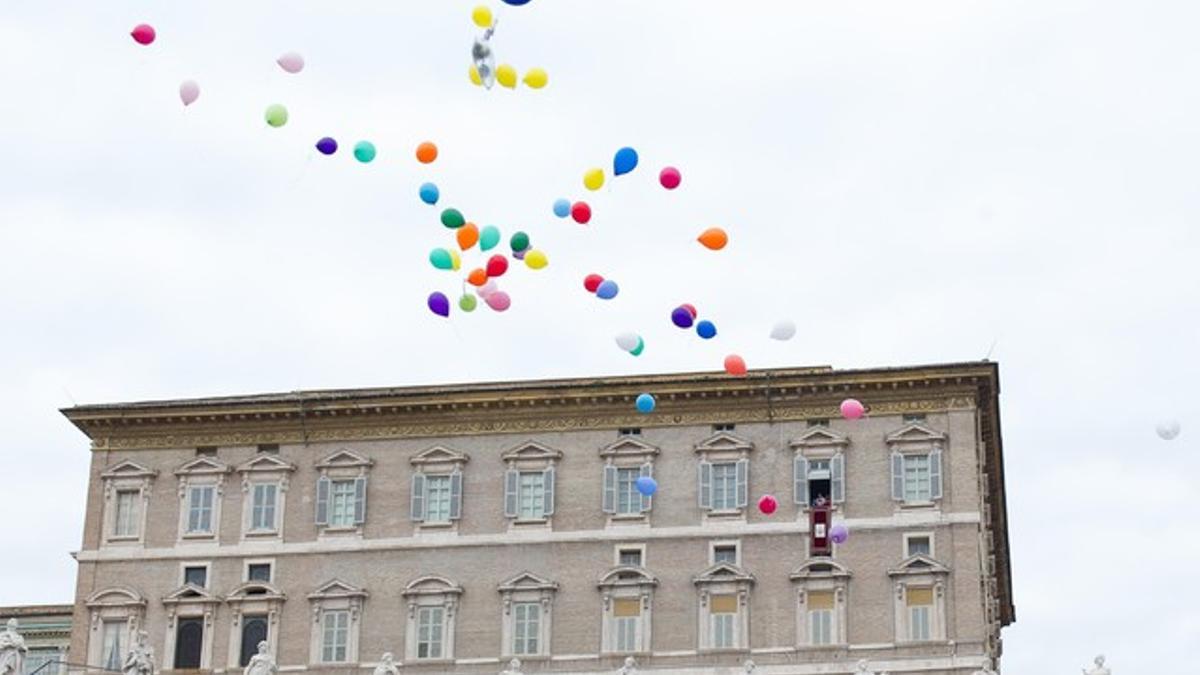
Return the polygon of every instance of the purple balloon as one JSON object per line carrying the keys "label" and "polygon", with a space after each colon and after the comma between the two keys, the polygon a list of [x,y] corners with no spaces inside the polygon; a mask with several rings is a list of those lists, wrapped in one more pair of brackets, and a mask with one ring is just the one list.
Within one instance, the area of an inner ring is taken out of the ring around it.
{"label": "purple balloon", "polygon": [[516,251],[512,254],[515,259],[522,260],[524,259],[528,249],[520,251]]}
{"label": "purple balloon", "polygon": [[338,145],[335,139],[328,137],[322,137],[316,144],[316,149],[324,155],[332,155],[337,151]]}
{"label": "purple balloon", "polygon": [[431,311],[437,315],[444,317],[448,317],[450,312],[450,305],[449,300],[446,295],[440,292],[434,292],[429,295],[428,302],[428,306]]}
{"label": "purple balloon", "polygon": [[690,312],[685,307],[678,307],[671,313],[671,320],[677,327],[686,329],[692,326],[694,320]]}
{"label": "purple balloon", "polygon": [[829,536],[834,543],[841,544],[847,541],[849,533],[847,528],[843,525],[839,524],[833,526],[830,530]]}

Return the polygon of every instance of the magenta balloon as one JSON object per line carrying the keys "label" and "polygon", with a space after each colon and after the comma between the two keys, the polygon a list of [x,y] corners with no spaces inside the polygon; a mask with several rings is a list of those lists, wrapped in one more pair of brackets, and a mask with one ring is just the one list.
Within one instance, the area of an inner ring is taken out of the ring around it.
{"label": "magenta balloon", "polygon": [[506,311],[511,306],[511,298],[505,291],[497,291],[486,296],[485,301],[492,309],[498,312]]}
{"label": "magenta balloon", "polygon": [[672,190],[679,186],[681,182],[681,175],[678,169],[674,167],[665,167],[660,173],[660,183],[665,189]]}

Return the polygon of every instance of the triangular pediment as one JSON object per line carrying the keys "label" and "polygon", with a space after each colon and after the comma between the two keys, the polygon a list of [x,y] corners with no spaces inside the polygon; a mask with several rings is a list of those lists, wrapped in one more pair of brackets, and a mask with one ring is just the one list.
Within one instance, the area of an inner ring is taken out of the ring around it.
{"label": "triangular pediment", "polygon": [[527,460],[558,460],[563,457],[563,453],[535,441],[528,441],[515,447],[504,453],[501,457],[504,461]]}
{"label": "triangular pediment", "polygon": [[696,452],[703,453],[730,452],[740,452],[753,450],[753,443],[731,433],[722,431],[715,433],[699,443],[695,447]]}
{"label": "triangular pediment", "polygon": [[712,565],[700,574],[693,578],[695,584],[730,582],[754,582],[754,576],[742,568],[731,563],[722,562]]}
{"label": "triangular pediment", "polygon": [[222,601],[220,598],[210,593],[208,590],[193,584],[185,584],[163,598],[163,604],[206,603],[217,603]]}
{"label": "triangular pediment", "polygon": [[369,594],[363,589],[338,579],[332,579],[307,596],[310,599],[349,598],[353,597],[364,598]]}
{"label": "triangular pediment", "polygon": [[124,478],[150,478],[156,476],[158,472],[148,468],[131,460],[125,460],[104,471],[100,476],[105,479]]}
{"label": "triangular pediment", "polygon": [[357,467],[371,467],[374,461],[348,449],[341,449],[328,456],[315,466],[319,469]]}
{"label": "triangular pediment", "polygon": [[557,590],[559,587],[557,583],[527,571],[524,571],[499,585],[499,590],[502,592],[506,591],[529,590]]}
{"label": "triangular pediment", "polygon": [[919,554],[908,557],[895,568],[889,570],[889,575],[893,576],[923,574],[947,574],[950,572],[949,568],[936,560],[924,554]]}
{"label": "triangular pediment", "polygon": [[190,461],[178,468],[173,472],[178,476],[189,475],[218,475],[228,473],[231,469],[227,464],[208,457],[200,457]]}
{"label": "triangular pediment", "polygon": [[791,441],[790,446],[794,448],[824,447],[833,446],[844,446],[849,444],[849,438],[824,426],[811,427],[804,433]]}
{"label": "triangular pediment", "polygon": [[654,456],[660,453],[659,448],[634,437],[622,437],[600,449],[600,457],[643,457]]}
{"label": "triangular pediment", "polygon": [[295,471],[297,467],[295,465],[285,461],[276,456],[268,454],[259,454],[238,466],[236,470],[241,473],[264,472],[290,472]]}
{"label": "triangular pediment", "polygon": [[852,574],[845,566],[829,558],[819,558],[808,559],[788,576],[793,580],[800,580],[818,578],[849,578]]}
{"label": "triangular pediment", "polygon": [[937,431],[917,422],[912,422],[884,437],[887,444],[926,444],[933,445],[943,443],[947,437],[944,433]]}
{"label": "triangular pediment", "polygon": [[410,459],[410,463],[415,466],[420,466],[430,464],[466,464],[470,459],[468,455],[444,446],[438,445],[425,450]]}

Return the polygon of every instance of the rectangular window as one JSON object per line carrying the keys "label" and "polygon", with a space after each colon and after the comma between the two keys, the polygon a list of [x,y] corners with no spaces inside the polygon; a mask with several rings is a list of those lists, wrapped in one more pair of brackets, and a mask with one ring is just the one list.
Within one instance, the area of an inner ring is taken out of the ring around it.
{"label": "rectangular window", "polygon": [[725,463],[712,463],[711,470],[712,510],[730,510],[738,508],[737,493],[737,462],[727,462]]}
{"label": "rectangular window", "polygon": [[905,423],[911,423],[925,421],[926,419],[926,415],[922,413],[913,413],[909,414],[902,414],[902,421]]}
{"label": "rectangular window", "polygon": [[634,548],[628,549],[620,549],[618,555],[618,564],[624,566],[629,566],[640,567],[643,565],[641,549]]}
{"label": "rectangular window", "polygon": [[736,429],[736,425],[731,423],[727,423],[723,424],[713,424],[712,427],[714,432],[732,432]]}
{"label": "rectangular window", "polygon": [[829,419],[825,418],[821,418],[817,419],[816,418],[807,420],[807,427],[829,427]]}
{"label": "rectangular window", "polygon": [[322,637],[322,662],[329,663],[338,663],[347,661],[347,649],[349,618],[349,610],[332,610],[323,612]]}
{"label": "rectangular window", "polygon": [[101,661],[105,670],[121,671],[123,665],[124,655],[123,635],[126,627],[126,621],[103,621],[103,635]]}
{"label": "rectangular window", "polygon": [[737,597],[732,595],[715,595],[710,598],[711,620],[711,646],[718,649],[735,647],[735,622],[737,611]]}
{"label": "rectangular window", "polygon": [[217,457],[217,446],[200,446],[195,448],[195,455],[198,457]]}
{"label": "rectangular window", "polygon": [[189,489],[188,506],[188,516],[187,533],[193,534],[198,533],[212,533],[212,522],[215,486],[194,486]]}
{"label": "rectangular window", "polygon": [[636,487],[636,482],[640,475],[640,469],[634,468],[620,468],[616,471],[617,477],[616,485],[617,493],[617,514],[636,514],[641,512],[641,496]]}
{"label": "rectangular window", "polygon": [[522,519],[540,519],[545,517],[545,495],[544,472],[539,471],[535,472],[520,472],[519,477],[519,492],[518,496],[519,504],[518,517]]}
{"label": "rectangular window", "polygon": [[140,490],[120,490],[116,492],[115,503],[115,509],[113,535],[119,537],[137,537],[140,517],[139,512]]}
{"label": "rectangular window", "polygon": [[426,498],[425,507],[425,522],[450,522],[451,501],[450,476],[444,476],[425,476],[425,487]]}
{"label": "rectangular window", "polygon": [[827,504],[831,500],[832,484],[831,459],[809,459],[807,475],[810,505]]}
{"label": "rectangular window", "polygon": [[40,675],[55,675],[61,671],[61,664],[57,665],[45,665],[54,661],[61,661],[59,650],[55,648],[48,649],[29,649],[24,661],[24,672],[16,675],[31,675],[41,667]]}
{"label": "rectangular window", "polygon": [[833,592],[811,592],[807,594],[807,599],[809,638],[811,645],[827,645],[833,643],[833,631],[834,597]]}
{"label": "rectangular window", "polygon": [[904,501],[929,501],[932,497],[930,475],[930,455],[904,455],[903,460]]}
{"label": "rectangular window", "polygon": [[329,514],[328,526],[333,527],[351,527],[355,525],[355,480],[335,480],[330,483]]}
{"label": "rectangular window", "polygon": [[906,539],[907,548],[906,555],[910,557],[916,555],[931,555],[932,549],[931,540],[929,536],[911,536]]}
{"label": "rectangular window", "polygon": [[417,659],[441,659],[443,654],[443,623],[444,607],[421,607],[417,614]]}
{"label": "rectangular window", "polygon": [[723,544],[714,546],[712,550],[712,554],[713,564],[724,563],[735,565],[737,564],[738,551],[736,544]]}
{"label": "rectangular window", "polygon": [[274,483],[254,484],[252,496],[252,508],[251,531],[268,532],[277,530],[276,515],[276,508],[278,492],[278,485]]}
{"label": "rectangular window", "polygon": [[247,581],[258,581],[266,583],[271,583],[272,569],[271,563],[252,563],[247,566]]}
{"label": "rectangular window", "polygon": [[279,455],[279,444],[257,444],[257,452],[260,454],[268,454]]}
{"label": "rectangular window", "polygon": [[620,428],[618,431],[618,435],[623,437],[626,436],[641,436],[641,428]]}
{"label": "rectangular window", "polygon": [[906,594],[909,623],[909,639],[915,641],[925,641],[930,639],[931,633],[931,617],[933,601],[933,588],[908,588]]}
{"label": "rectangular window", "polygon": [[613,615],[615,623],[615,650],[621,652],[633,652],[639,650],[638,636],[640,627],[641,611],[641,601],[636,598],[622,598],[613,601]]}
{"label": "rectangular window", "polygon": [[537,603],[515,603],[513,607],[514,624],[513,629],[513,654],[522,655],[533,655],[538,654],[538,641],[541,613],[541,606]]}
{"label": "rectangular window", "polygon": [[184,583],[194,585],[203,588],[207,588],[207,577],[208,569],[204,566],[188,566],[184,568]]}

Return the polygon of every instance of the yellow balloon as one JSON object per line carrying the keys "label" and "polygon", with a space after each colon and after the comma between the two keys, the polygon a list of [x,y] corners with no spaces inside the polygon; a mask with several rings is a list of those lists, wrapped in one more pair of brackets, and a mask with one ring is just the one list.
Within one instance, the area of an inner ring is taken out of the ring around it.
{"label": "yellow balloon", "polygon": [[544,252],[535,249],[527,252],[524,257],[524,261],[529,268],[536,270],[546,267],[548,263],[548,258]]}
{"label": "yellow balloon", "polygon": [[583,182],[586,188],[593,191],[600,189],[605,182],[605,178],[603,170],[599,168],[592,168],[585,172]]}
{"label": "yellow balloon", "polygon": [[482,86],[483,83],[480,75],[478,70],[475,65],[472,64],[469,69],[469,76],[470,80],[474,85],[478,86]]}
{"label": "yellow balloon", "polygon": [[502,64],[496,68],[495,76],[496,81],[504,87],[512,89],[516,87],[517,81],[517,71],[510,65],[506,64]]}
{"label": "yellow balloon", "polygon": [[453,249],[449,249],[450,254],[452,262],[452,270],[459,270],[461,266],[461,260],[460,256],[457,251]]}
{"label": "yellow balloon", "polygon": [[479,28],[488,28],[492,26],[493,20],[492,12],[488,6],[480,5],[473,9],[472,14],[472,20]]}
{"label": "yellow balloon", "polygon": [[525,75],[523,79],[524,83],[531,88],[538,89],[545,87],[548,82],[548,75],[545,70],[538,68],[531,68]]}

